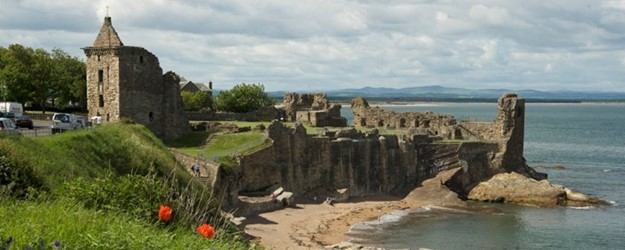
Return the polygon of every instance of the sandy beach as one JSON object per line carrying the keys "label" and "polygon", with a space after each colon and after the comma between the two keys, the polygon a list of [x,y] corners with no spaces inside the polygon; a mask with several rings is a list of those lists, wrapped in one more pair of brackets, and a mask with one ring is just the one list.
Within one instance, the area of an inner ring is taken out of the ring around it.
{"label": "sandy beach", "polygon": [[329,205],[322,202],[315,202],[305,201],[294,207],[247,217],[244,226],[245,233],[256,238],[265,249],[323,249],[328,246],[340,243],[349,240],[345,235],[351,226],[357,223],[373,219],[396,210],[429,206],[464,207],[464,202],[457,198],[456,194],[439,184],[451,175],[453,171],[440,174],[436,177],[425,181],[417,188],[405,197],[396,197],[388,195],[382,196],[371,196],[350,200]]}

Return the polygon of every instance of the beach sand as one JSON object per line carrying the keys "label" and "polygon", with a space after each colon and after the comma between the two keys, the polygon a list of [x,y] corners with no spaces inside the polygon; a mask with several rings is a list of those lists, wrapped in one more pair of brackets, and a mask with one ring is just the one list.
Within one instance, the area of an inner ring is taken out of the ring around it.
{"label": "beach sand", "polygon": [[247,217],[243,225],[245,233],[255,238],[267,249],[323,249],[327,246],[336,244],[349,240],[345,235],[351,226],[357,223],[378,218],[378,217],[396,210],[429,206],[465,207],[465,203],[456,197],[457,195],[441,185],[441,180],[446,180],[454,171],[447,171],[434,178],[424,181],[421,186],[417,188],[405,197],[401,198],[388,195],[380,196],[371,196],[354,199],[329,205],[320,201],[316,203],[304,202],[294,207]]}

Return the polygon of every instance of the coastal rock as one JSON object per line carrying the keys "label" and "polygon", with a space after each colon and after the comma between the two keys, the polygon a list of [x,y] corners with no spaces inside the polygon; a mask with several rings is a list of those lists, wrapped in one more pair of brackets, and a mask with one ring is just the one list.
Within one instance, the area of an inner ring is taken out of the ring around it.
{"label": "coastal rock", "polygon": [[468,198],[472,200],[492,202],[499,202],[512,203],[540,207],[577,206],[588,206],[605,205],[609,203],[591,196],[575,192],[560,185],[554,185],[545,180],[538,181],[514,172],[512,173],[504,173],[495,175],[489,180],[479,184],[469,192]]}

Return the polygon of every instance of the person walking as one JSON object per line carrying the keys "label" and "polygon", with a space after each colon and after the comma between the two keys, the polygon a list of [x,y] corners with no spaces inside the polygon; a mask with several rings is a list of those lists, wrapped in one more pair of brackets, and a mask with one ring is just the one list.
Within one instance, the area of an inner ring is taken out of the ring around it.
{"label": "person walking", "polygon": [[192,166],[192,171],[193,169],[194,174],[196,177],[200,177],[200,168],[201,168],[199,163],[196,163],[196,164]]}

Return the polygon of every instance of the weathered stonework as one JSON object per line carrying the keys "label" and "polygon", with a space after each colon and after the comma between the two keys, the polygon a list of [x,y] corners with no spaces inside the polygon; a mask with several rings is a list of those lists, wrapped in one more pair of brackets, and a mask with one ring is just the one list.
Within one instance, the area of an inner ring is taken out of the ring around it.
{"label": "weathered stonework", "polygon": [[456,121],[454,117],[450,115],[443,115],[431,112],[399,112],[383,109],[379,107],[370,107],[367,101],[363,98],[355,98],[351,103],[352,110],[354,118],[354,126],[361,128],[414,128],[423,133],[429,135],[442,136],[450,139],[454,136]]}
{"label": "weathered stonework", "polygon": [[[279,185],[299,195],[323,190],[330,192],[341,189],[350,197],[391,193],[404,194],[425,180],[443,171],[458,169],[453,176],[444,184],[462,196],[466,195],[474,186],[498,173],[516,172],[539,179],[546,177],[539,175],[525,164],[522,154],[523,150],[523,117],[524,101],[513,95],[504,95],[499,102],[499,115],[493,123],[457,123],[452,116],[433,113],[397,113],[369,107],[365,99],[357,99],[353,102],[354,112],[364,122],[384,120],[396,126],[403,118],[426,133],[414,133],[414,129],[408,129],[407,135],[380,135],[376,129],[366,134],[354,129],[328,132],[320,136],[308,135],[301,124],[291,129],[275,121],[267,129],[267,136],[273,140],[272,146],[251,154],[237,158],[240,167],[236,172],[237,182],[231,185],[237,191],[232,190],[229,204],[236,207],[237,201],[234,194],[262,190],[273,185]],[[466,138],[455,143],[438,143],[436,139],[441,137],[452,139]],[[421,127],[429,122],[429,127]]]}
{"label": "weathered stonework", "polygon": [[103,25],[92,47],[83,48],[87,58],[87,105],[90,117],[101,115],[103,123],[118,121],[124,118],[144,125],[161,138],[175,138],[191,130],[188,121],[183,112],[183,103],[180,96],[179,83],[179,78],[174,72],[163,73],[157,57],[145,49],[140,47],[124,46],[112,25],[110,17],[105,17]]}
{"label": "weathered stonework", "polygon": [[343,127],[347,126],[347,119],[340,115],[341,105],[337,104],[330,104],[326,96],[326,95],[318,93],[308,94],[287,93],[284,97],[283,102],[283,109],[285,113],[287,121],[299,122],[309,124],[314,127],[323,127],[327,126],[336,127]]}

